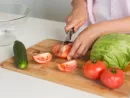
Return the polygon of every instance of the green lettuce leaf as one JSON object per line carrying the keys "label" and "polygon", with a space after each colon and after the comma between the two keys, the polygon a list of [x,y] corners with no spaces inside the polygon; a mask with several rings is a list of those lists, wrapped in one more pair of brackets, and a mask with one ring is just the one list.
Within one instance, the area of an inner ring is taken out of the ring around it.
{"label": "green lettuce leaf", "polygon": [[130,62],[130,35],[126,34],[112,33],[110,34],[103,35],[99,38],[98,38],[92,47],[92,49],[90,53],[90,59],[93,60],[93,59],[96,60],[103,60],[106,64],[108,67],[117,68],[124,69]]}

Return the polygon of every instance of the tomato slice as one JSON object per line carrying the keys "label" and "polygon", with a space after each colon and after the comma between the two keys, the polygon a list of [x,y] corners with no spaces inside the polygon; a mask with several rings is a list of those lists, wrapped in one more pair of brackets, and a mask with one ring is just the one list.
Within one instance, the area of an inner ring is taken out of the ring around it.
{"label": "tomato slice", "polygon": [[58,55],[61,45],[62,44],[55,44],[52,49],[52,53],[56,56],[59,57],[59,55]]}
{"label": "tomato slice", "polygon": [[[68,44],[63,46],[61,50],[61,44],[57,44],[53,46],[55,47],[52,48],[52,52],[53,52],[55,56],[62,58],[67,58],[69,52],[70,52],[72,45],[73,44]],[[60,54],[59,55],[59,53],[60,53]]]}
{"label": "tomato slice", "polygon": [[69,72],[74,71],[76,69],[77,65],[77,64],[76,60],[70,60],[72,61],[68,61],[64,63],[60,64],[57,65],[60,71]]}
{"label": "tomato slice", "polygon": [[61,50],[59,55],[60,55],[61,58],[67,58],[68,55],[71,49],[72,45],[70,44],[66,45],[64,45]]}
{"label": "tomato slice", "polygon": [[42,64],[50,62],[52,58],[52,56],[48,51],[47,53],[43,53],[33,56],[33,59],[38,63]]}

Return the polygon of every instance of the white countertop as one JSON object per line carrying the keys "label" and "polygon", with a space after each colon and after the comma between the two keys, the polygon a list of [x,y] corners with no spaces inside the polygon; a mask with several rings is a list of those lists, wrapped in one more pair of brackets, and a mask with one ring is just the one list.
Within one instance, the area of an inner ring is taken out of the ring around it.
{"label": "white countertop", "polygon": [[[33,77],[23,74],[0,68],[0,98],[104,98],[90,93],[89,93],[75,89],[65,86],[54,83],[44,80]],[[34,18],[29,18],[25,26],[22,30],[18,29],[16,35],[17,39],[23,42],[27,48],[45,39],[52,39],[63,40],[65,35],[64,30],[65,23],[52,21]],[[0,48],[0,62],[1,62],[7,59],[13,55],[12,45],[9,46],[1,47]]]}

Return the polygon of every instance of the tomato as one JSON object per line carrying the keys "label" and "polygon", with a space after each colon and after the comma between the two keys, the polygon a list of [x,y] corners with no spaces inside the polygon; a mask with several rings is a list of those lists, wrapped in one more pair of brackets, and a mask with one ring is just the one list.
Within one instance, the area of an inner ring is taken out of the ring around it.
{"label": "tomato", "polygon": [[59,69],[60,70],[66,72],[70,72],[75,70],[77,66],[77,64],[76,60],[72,60],[70,61],[65,62],[61,64],[59,64],[57,65]]}
{"label": "tomato", "polygon": [[52,52],[53,52],[55,56],[62,58],[65,58],[66,59],[68,55],[69,51],[70,52],[72,45],[73,44],[67,44],[62,47],[62,50],[61,48],[61,44],[57,44],[53,46],[55,47],[52,48]]}
{"label": "tomato", "polygon": [[100,79],[103,84],[109,88],[114,89],[114,88],[118,88],[123,84],[124,80],[124,73],[121,69],[115,68],[109,68],[105,70],[104,70],[101,75],[100,78]]}
{"label": "tomato", "polygon": [[95,80],[100,78],[100,76],[101,72],[107,68],[107,67],[103,61],[94,61],[90,60],[88,61],[83,65],[83,69],[82,69],[84,76],[90,79],[91,79]]}
{"label": "tomato", "polygon": [[33,56],[33,59],[38,63],[42,64],[50,62],[52,58],[52,56],[48,51],[47,53],[43,53],[36,55]]}

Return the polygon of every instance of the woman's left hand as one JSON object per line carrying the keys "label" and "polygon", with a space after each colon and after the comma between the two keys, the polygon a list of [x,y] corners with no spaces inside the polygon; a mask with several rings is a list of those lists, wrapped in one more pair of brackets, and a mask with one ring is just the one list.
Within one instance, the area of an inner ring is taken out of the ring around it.
{"label": "woman's left hand", "polygon": [[79,34],[79,35],[74,42],[74,43],[70,52],[68,55],[68,59],[81,57],[82,56],[86,54],[86,53],[92,45],[95,40],[103,34],[106,34],[114,32],[121,33],[126,33],[130,32],[130,26],[129,28],[130,21],[130,17],[127,17],[123,18],[114,20],[106,21],[98,23],[91,25]]}
{"label": "woman's left hand", "polygon": [[82,56],[86,54],[86,53],[92,45],[97,38],[101,35],[101,30],[100,32],[101,29],[97,26],[99,25],[92,25],[90,26],[81,32],[78,36],[74,42],[71,50],[70,53],[69,53],[67,58],[69,59],[73,58],[77,58]]}

